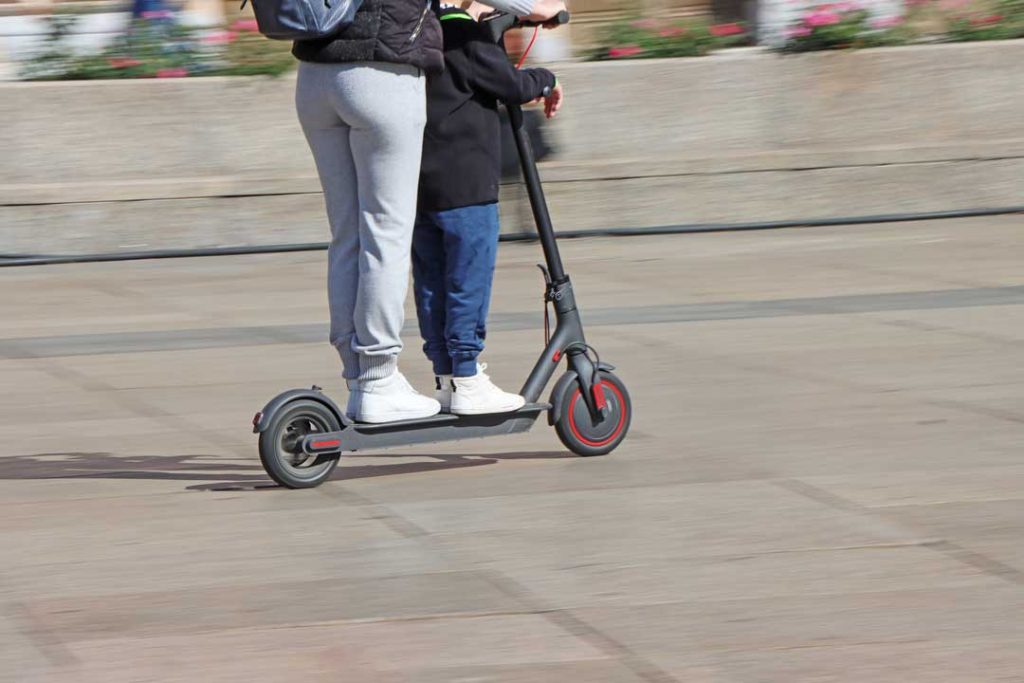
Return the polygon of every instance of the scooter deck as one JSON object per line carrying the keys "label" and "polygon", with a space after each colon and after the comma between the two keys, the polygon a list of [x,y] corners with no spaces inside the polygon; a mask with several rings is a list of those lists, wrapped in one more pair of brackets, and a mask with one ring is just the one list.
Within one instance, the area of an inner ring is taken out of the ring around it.
{"label": "scooter deck", "polygon": [[468,439],[525,432],[531,428],[539,415],[549,410],[552,405],[545,403],[530,403],[511,413],[476,415],[463,415],[441,414],[427,418],[383,423],[349,423],[339,432],[310,434],[303,439],[302,448],[308,454],[318,454],[376,449],[415,444]]}

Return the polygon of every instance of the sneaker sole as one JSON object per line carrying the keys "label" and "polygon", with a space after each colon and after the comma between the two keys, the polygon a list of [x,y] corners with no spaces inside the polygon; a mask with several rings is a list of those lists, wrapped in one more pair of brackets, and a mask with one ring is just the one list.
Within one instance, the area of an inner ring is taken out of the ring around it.
{"label": "sneaker sole", "polygon": [[460,410],[453,408],[450,410],[451,414],[460,415],[475,415],[511,413],[517,411],[525,405],[525,400],[523,403],[513,406],[507,407],[503,407],[496,409],[472,409]]}
{"label": "sneaker sole", "polygon": [[416,411],[398,411],[374,415],[359,415],[357,421],[361,423],[372,424],[376,424],[426,418],[439,414],[440,410],[433,410],[429,411],[421,410]]}

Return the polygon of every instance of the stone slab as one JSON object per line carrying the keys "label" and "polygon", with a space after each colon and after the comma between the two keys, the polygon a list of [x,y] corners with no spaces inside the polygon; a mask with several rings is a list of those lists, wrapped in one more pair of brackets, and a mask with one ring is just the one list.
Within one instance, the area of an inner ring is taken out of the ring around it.
{"label": "stone slab", "polygon": [[[508,439],[421,446],[346,456],[332,481],[313,491],[280,491],[262,474],[249,424],[253,410],[279,388],[316,381],[339,395],[337,359],[318,333],[324,321],[322,253],[0,270],[0,548],[0,679],[50,683],[134,680],[185,681],[536,681],[760,681],[1011,681],[1019,677],[1022,633],[1021,476],[1021,247],[1018,217],[848,228],[564,242],[592,342],[628,382],[637,411],[628,442],[606,458],[568,455],[546,424]],[[542,341],[535,244],[501,249],[486,360],[500,386],[515,386]],[[416,386],[430,386],[412,334],[401,363]]]}

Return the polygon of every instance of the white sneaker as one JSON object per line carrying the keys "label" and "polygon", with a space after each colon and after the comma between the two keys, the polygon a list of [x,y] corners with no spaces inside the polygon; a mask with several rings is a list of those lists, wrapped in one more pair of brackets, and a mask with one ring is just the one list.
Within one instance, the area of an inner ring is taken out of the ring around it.
{"label": "white sneaker", "polygon": [[471,377],[456,377],[452,379],[451,412],[458,415],[474,415],[512,412],[519,409],[525,404],[525,400],[522,396],[505,392],[496,386],[484,372],[486,364],[478,364],[477,374]]}
{"label": "white sneaker", "polygon": [[424,418],[436,415],[441,409],[438,401],[416,392],[403,375],[397,371],[385,379],[359,382],[359,390],[360,397],[356,414],[357,422],[378,423]]}
{"label": "white sneaker", "polygon": [[435,378],[435,399],[441,404],[441,413],[449,413],[451,410],[451,402],[452,392],[451,385],[452,375],[437,375]]}

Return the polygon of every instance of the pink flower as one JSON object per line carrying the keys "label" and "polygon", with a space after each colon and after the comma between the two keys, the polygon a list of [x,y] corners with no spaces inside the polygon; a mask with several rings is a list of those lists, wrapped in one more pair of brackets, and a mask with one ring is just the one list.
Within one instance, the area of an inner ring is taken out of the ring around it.
{"label": "pink flower", "polygon": [[641,29],[646,30],[653,30],[657,28],[657,21],[649,18],[642,19],[636,20],[630,23],[632,27]]}
{"label": "pink flower", "polygon": [[678,37],[683,35],[687,32],[685,28],[679,27],[670,27],[662,30],[658,32],[659,37],[667,38]]}
{"label": "pink flower", "polygon": [[804,21],[807,26],[812,27],[817,27],[833,25],[841,22],[841,17],[830,10],[825,9],[812,12],[805,17]]}
{"label": "pink flower", "polygon": [[708,29],[713,36],[720,37],[741,34],[743,33],[743,28],[735,23],[728,23],[724,24],[713,25]]}
{"label": "pink flower", "polygon": [[996,24],[1003,20],[1003,15],[991,15],[989,16],[974,18],[970,20],[971,25],[976,26],[982,26]]}
{"label": "pink flower", "polygon": [[257,32],[259,29],[257,21],[254,19],[240,19],[231,24],[230,29],[241,32]]}
{"label": "pink flower", "polygon": [[902,18],[897,16],[893,16],[891,17],[887,17],[874,19],[871,23],[872,27],[876,29],[885,29],[894,27],[902,24]]}
{"label": "pink flower", "polygon": [[145,11],[141,13],[141,18],[148,20],[156,20],[173,18],[173,13],[168,10],[152,10],[150,11]]}
{"label": "pink flower", "polygon": [[231,43],[235,38],[237,34],[231,31],[220,31],[218,32],[210,33],[202,37],[202,43],[210,45],[219,45]]}
{"label": "pink flower", "polygon": [[787,38],[800,38],[808,36],[812,33],[811,29],[805,26],[799,26],[789,29],[786,33]]}
{"label": "pink flower", "polygon": [[624,45],[609,49],[608,56],[614,58],[622,58],[634,56],[643,53],[643,49],[636,45]]}
{"label": "pink flower", "polygon": [[128,57],[115,57],[108,60],[110,66],[117,69],[128,68],[141,65],[140,61],[136,59]]}
{"label": "pink flower", "polygon": [[178,78],[187,77],[189,73],[187,69],[183,67],[178,67],[174,68],[167,68],[158,70],[155,74],[156,78]]}

